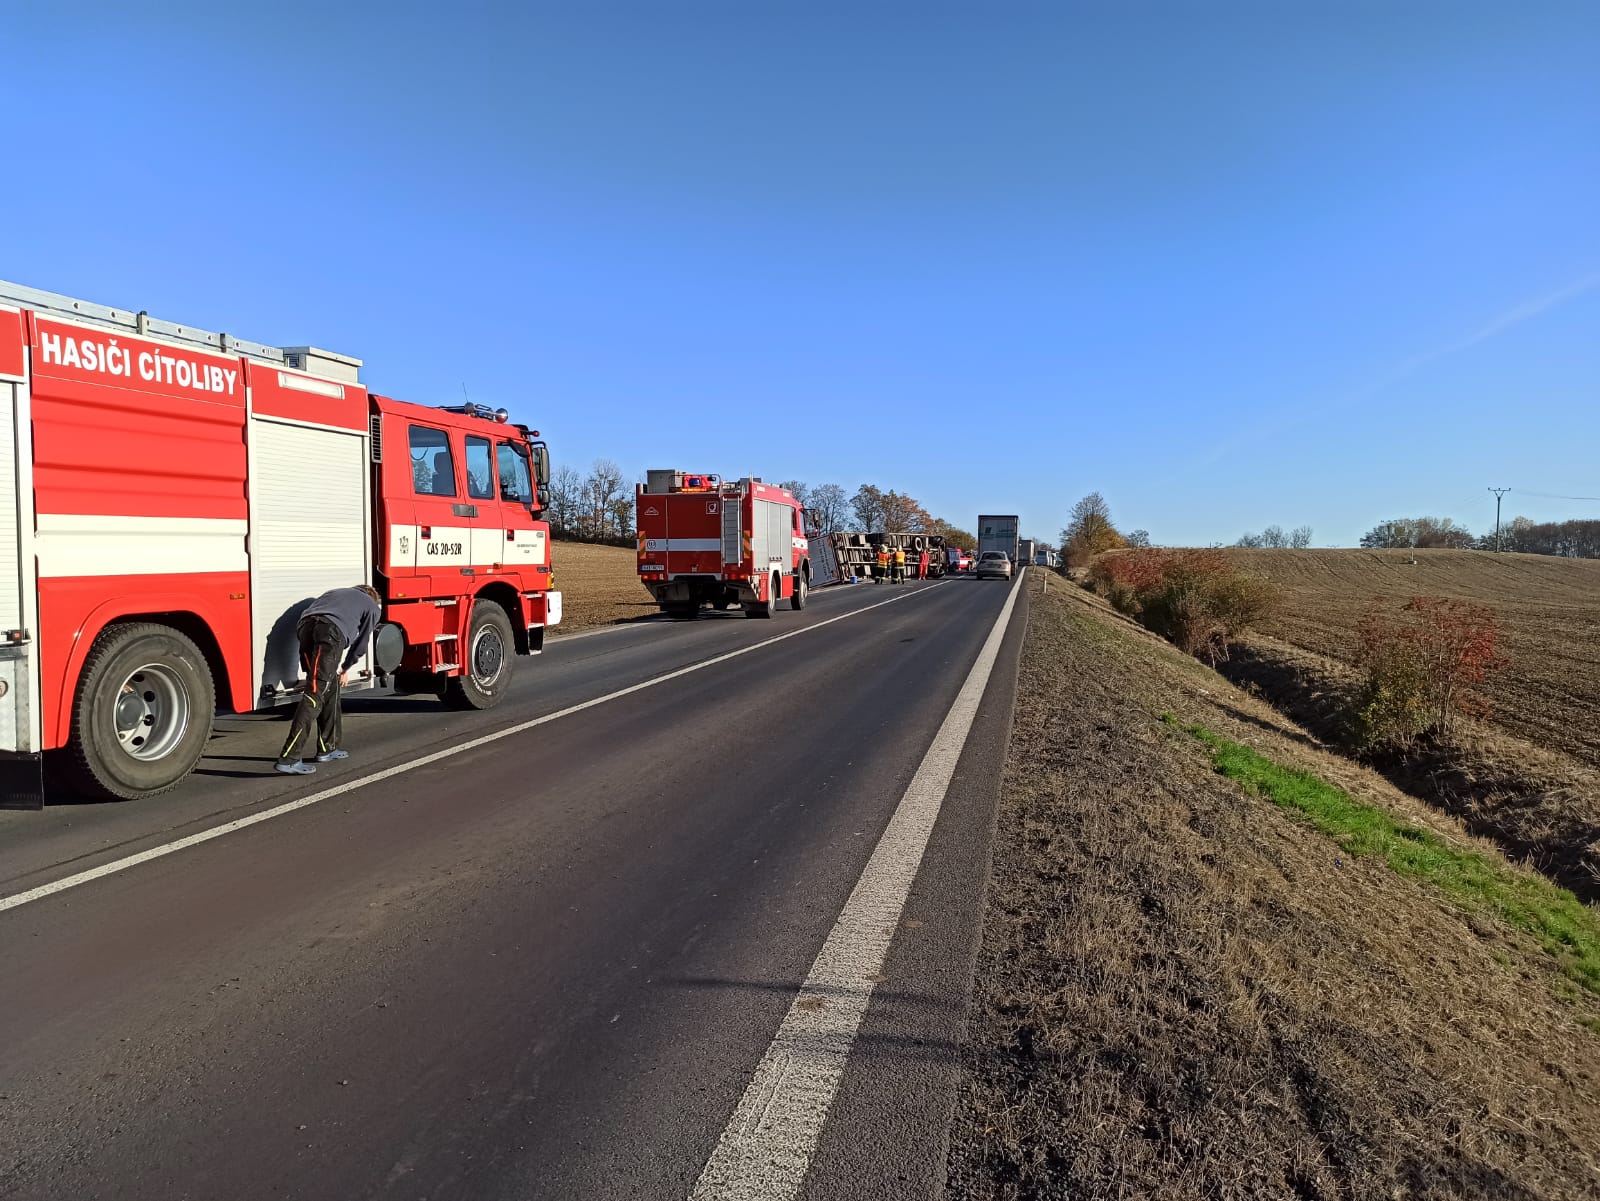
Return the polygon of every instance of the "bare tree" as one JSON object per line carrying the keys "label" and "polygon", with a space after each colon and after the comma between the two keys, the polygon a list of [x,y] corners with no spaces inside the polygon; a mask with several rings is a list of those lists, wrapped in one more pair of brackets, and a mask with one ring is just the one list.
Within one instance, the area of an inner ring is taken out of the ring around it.
{"label": "bare tree", "polygon": [[1149,532],[1143,529],[1136,529],[1127,535],[1126,540],[1128,547],[1146,548],[1151,545]]}
{"label": "bare tree", "polygon": [[610,537],[615,503],[623,491],[624,475],[616,463],[608,459],[595,459],[584,485],[584,501],[582,521],[589,536],[599,538]]}
{"label": "bare tree", "polygon": [[1265,528],[1262,533],[1262,545],[1267,548],[1274,549],[1282,549],[1287,547],[1289,538],[1281,526],[1274,524]]}
{"label": "bare tree", "polygon": [[803,507],[810,507],[810,487],[802,481],[796,480],[787,480],[781,482],[778,486],[790,492]]}
{"label": "bare tree", "polygon": [[570,465],[562,465],[553,472],[549,486],[550,502],[546,514],[554,530],[557,534],[575,532],[583,496],[584,481],[578,471]]}
{"label": "bare tree", "polygon": [[1301,525],[1291,532],[1289,546],[1294,549],[1307,549],[1312,545],[1313,529],[1308,525]]}
{"label": "bare tree", "polygon": [[884,493],[875,486],[863,483],[851,499],[850,504],[858,525],[862,532],[880,532],[884,530]]}
{"label": "bare tree", "polygon": [[822,532],[831,533],[842,528],[845,523],[850,505],[844,489],[836,484],[822,484],[811,489],[808,499],[809,506],[818,513],[818,523]]}
{"label": "bare tree", "polygon": [[634,532],[634,495],[624,492],[611,502],[608,515],[615,536],[621,538],[630,537]]}

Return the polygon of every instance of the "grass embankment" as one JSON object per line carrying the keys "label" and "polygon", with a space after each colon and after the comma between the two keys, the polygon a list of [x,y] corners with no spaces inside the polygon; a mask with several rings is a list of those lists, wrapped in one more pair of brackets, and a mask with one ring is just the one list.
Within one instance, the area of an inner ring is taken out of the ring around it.
{"label": "grass embankment", "polygon": [[[1210,747],[1214,767],[1253,795],[1263,797],[1307,820],[1313,827],[1335,839],[1351,856],[1374,856],[1401,874],[1429,882],[1466,907],[1493,915],[1532,935],[1572,979],[1593,992],[1600,992],[1600,920],[1570,892],[1525,871],[1516,871],[1486,855],[1448,845],[1431,832],[1398,820],[1378,807],[1361,803],[1314,774],[1283,767],[1243,745],[1223,738],[1195,723],[1181,727]],[[1172,725],[1180,724],[1169,714],[1164,717]]]}
{"label": "grass embankment", "polygon": [[[1354,734],[1364,679],[1356,663],[1360,624],[1373,604],[1393,614],[1415,596],[1439,597],[1485,607],[1499,624],[1505,665],[1492,671],[1481,690],[1492,706],[1486,716],[1460,719],[1450,739],[1426,738],[1403,750],[1366,750],[1371,762],[1396,786],[1457,818],[1473,833],[1494,840],[1511,858],[1528,862],[1584,902],[1600,903],[1600,670],[1600,561],[1462,551],[1320,550],[1228,550],[1202,552],[1270,585],[1279,602],[1230,648],[1218,668],[1235,683],[1251,688],[1325,743],[1358,753],[1360,740]],[[1105,555],[1101,576],[1113,575],[1111,562],[1132,552]]]}
{"label": "grass embankment", "polygon": [[[1545,881],[1374,773],[1326,750],[1284,716],[1076,588],[1033,597],[996,830],[983,936],[949,1156],[949,1196],[962,1199],[1083,1198],[1281,1198],[1370,1201],[1477,1198],[1535,1201],[1600,1196],[1600,996],[1577,983],[1593,964],[1593,924]],[[1162,723],[1165,714],[1218,740],[1209,746]]]}

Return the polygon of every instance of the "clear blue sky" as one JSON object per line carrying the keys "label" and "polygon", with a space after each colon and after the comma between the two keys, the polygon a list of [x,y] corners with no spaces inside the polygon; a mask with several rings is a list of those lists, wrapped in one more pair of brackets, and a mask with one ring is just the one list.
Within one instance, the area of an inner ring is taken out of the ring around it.
{"label": "clear blue sky", "polygon": [[[546,432],[559,463],[612,458],[633,476],[654,465],[900,488],[960,525],[983,512],[1020,512],[1025,533],[1052,538],[1077,495],[1102,490],[1120,524],[1170,543],[1212,543],[1271,522],[1314,525],[1318,544],[1349,543],[1378,519],[1429,511],[1481,528],[1493,521],[1487,485],[1600,497],[1600,4],[1476,3],[801,4],[269,5],[11,5],[2,27],[11,169],[0,195],[0,277],[282,345],[308,341],[365,358],[369,384],[410,400],[502,403]],[[1507,512],[1554,518],[1600,513],[1600,504],[1512,495]]]}

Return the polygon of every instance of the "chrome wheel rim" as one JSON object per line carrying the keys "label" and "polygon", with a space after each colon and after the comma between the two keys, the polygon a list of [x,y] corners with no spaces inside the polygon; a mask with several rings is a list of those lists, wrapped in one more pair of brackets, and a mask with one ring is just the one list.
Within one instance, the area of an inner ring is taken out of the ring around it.
{"label": "chrome wheel rim", "polygon": [[119,689],[113,714],[115,730],[120,747],[129,757],[143,761],[158,760],[171,753],[189,728],[191,717],[190,697],[182,680],[171,668],[158,664],[146,664],[129,673]]}

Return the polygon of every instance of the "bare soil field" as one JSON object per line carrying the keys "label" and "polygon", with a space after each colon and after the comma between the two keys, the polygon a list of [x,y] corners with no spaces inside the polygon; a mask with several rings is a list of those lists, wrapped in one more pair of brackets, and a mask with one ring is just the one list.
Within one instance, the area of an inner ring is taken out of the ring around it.
{"label": "bare soil field", "polygon": [[1493,709],[1485,720],[1467,722],[1455,746],[1427,748],[1380,764],[1393,781],[1448,810],[1590,900],[1600,899],[1600,561],[1453,551],[1235,551],[1228,552],[1245,570],[1273,579],[1284,591],[1285,607],[1237,649],[1223,671],[1237,682],[1248,682],[1316,734],[1330,741],[1338,740],[1343,698],[1358,682],[1352,663],[1357,622],[1375,600],[1395,606],[1415,595],[1448,596],[1487,605],[1499,615],[1503,629],[1502,649],[1510,661],[1484,688]]}
{"label": "bare soil field", "polygon": [[1299,648],[1345,662],[1352,657],[1356,627],[1364,611],[1374,600],[1398,604],[1418,594],[1476,601],[1497,611],[1503,624],[1503,647],[1511,663],[1492,680],[1486,692],[1493,705],[1492,722],[1535,746],[1564,752],[1600,770],[1600,560],[1560,559],[1548,556],[1457,551],[1340,550],[1316,551],[1234,550],[1228,554],[1246,570],[1272,579],[1284,590],[1286,605],[1260,632]]}
{"label": "bare soil field", "polygon": [[1214,771],[1207,748],[1180,728],[1193,722],[1288,766],[1307,770],[1459,848],[1499,852],[1372,772],[1328,752],[1287,718],[1074,587],[1058,587],[1032,604],[996,834],[983,937],[948,1163],[952,1198],[1497,1198],[1509,1201],[1600,1196],[1600,998],[1572,983],[1530,936],[1370,857],[1351,857],[1336,841]]}
{"label": "bare soil field", "polygon": [[558,632],[567,632],[655,615],[659,611],[638,578],[636,570],[637,552],[628,548],[559,541],[553,543],[552,556],[556,586],[563,594],[563,619]]}

